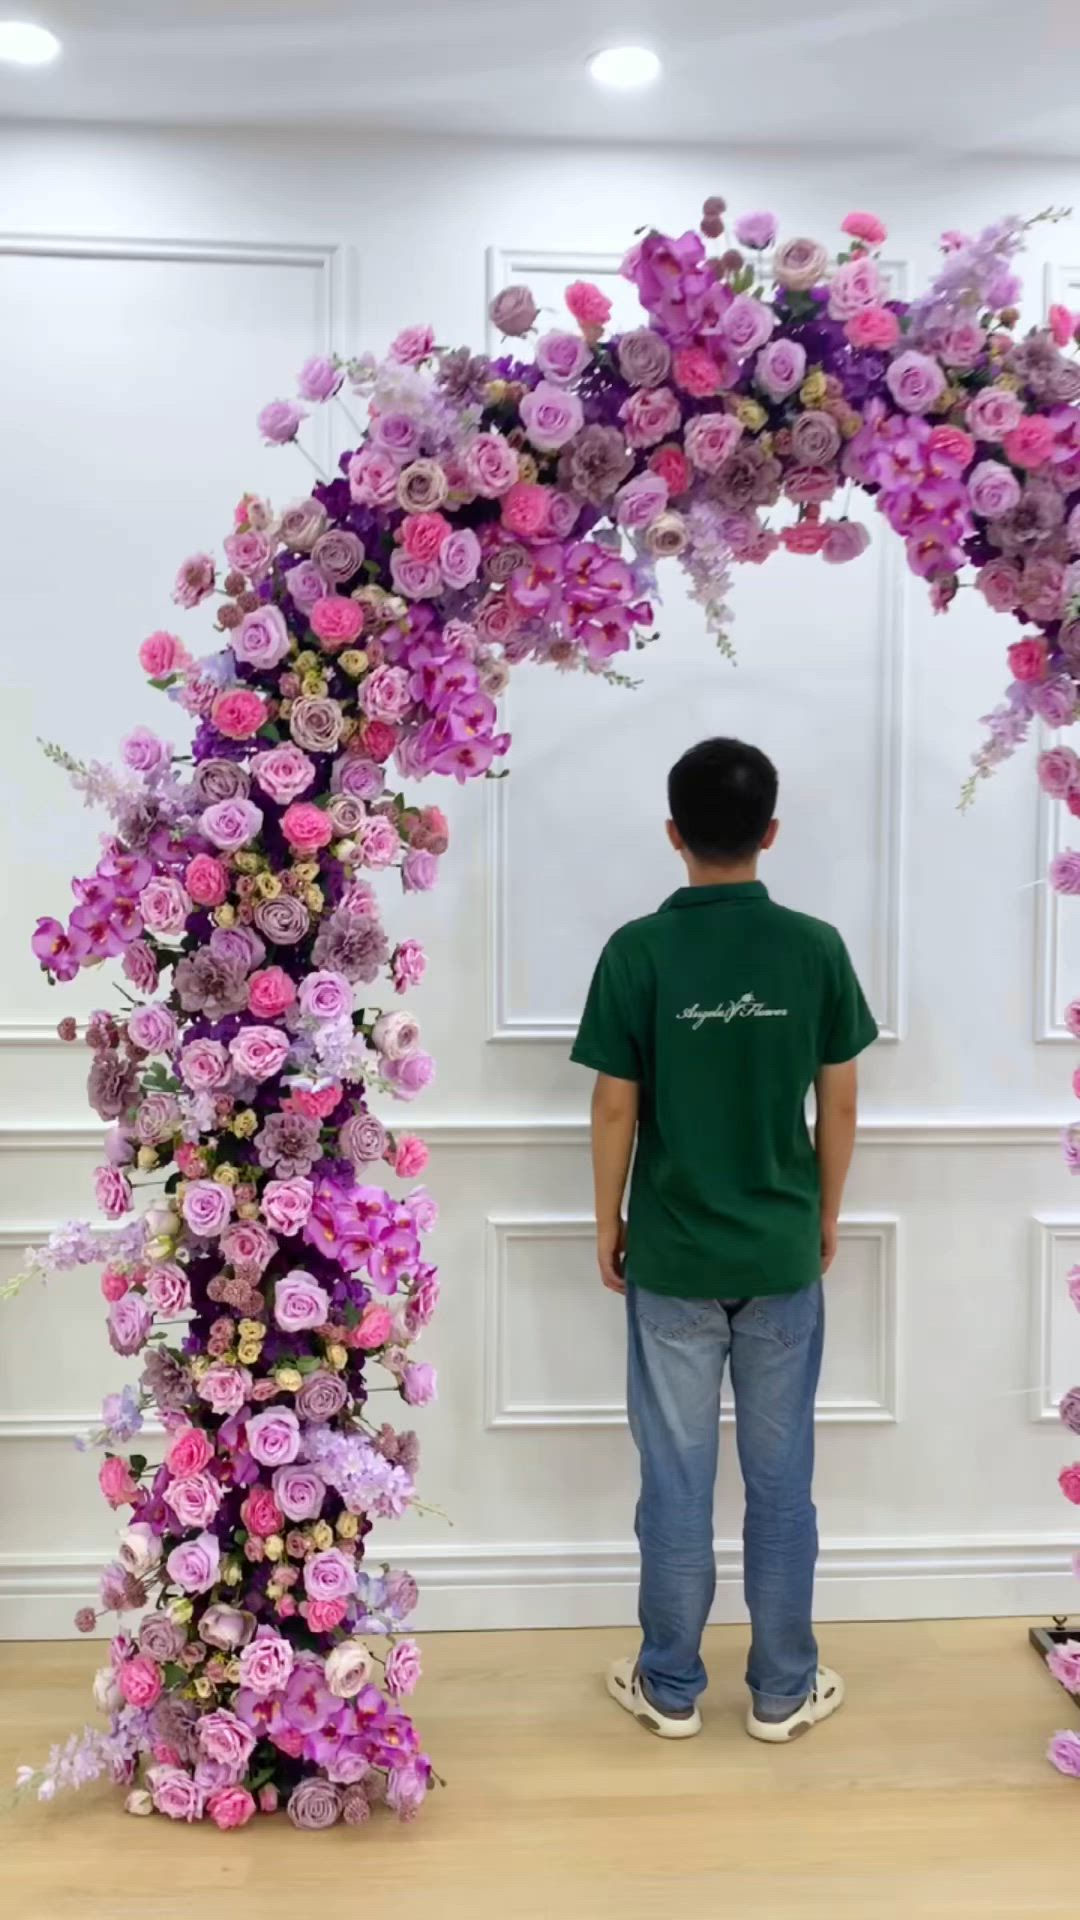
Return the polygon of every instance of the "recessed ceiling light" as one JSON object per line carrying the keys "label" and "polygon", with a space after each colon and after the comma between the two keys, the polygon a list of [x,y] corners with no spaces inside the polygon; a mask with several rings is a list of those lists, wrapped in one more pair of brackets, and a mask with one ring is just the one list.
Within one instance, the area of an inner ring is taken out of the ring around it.
{"label": "recessed ceiling light", "polygon": [[590,75],[599,85],[621,90],[633,90],[647,86],[657,79],[661,71],[661,61],[653,50],[638,46],[621,46],[602,49],[588,62]]}
{"label": "recessed ceiling light", "polygon": [[25,66],[45,65],[57,58],[61,50],[59,39],[46,29],[36,24],[14,21],[0,21],[0,61]]}

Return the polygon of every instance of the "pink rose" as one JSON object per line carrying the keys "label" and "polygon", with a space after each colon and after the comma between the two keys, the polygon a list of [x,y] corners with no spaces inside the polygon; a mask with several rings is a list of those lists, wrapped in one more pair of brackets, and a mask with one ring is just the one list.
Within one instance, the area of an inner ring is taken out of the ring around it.
{"label": "pink rose", "polygon": [[535,323],[539,310],[529,289],[519,284],[502,289],[490,303],[489,314],[494,325],[505,337],[522,337],[530,331]]}
{"label": "pink rose", "polygon": [[503,495],[501,509],[502,522],[509,532],[523,539],[537,539],[547,530],[550,489],[535,483],[516,481]]}
{"label": "pink rose", "polygon": [[152,678],[164,678],[187,667],[190,663],[190,656],[178,637],[164,631],[157,631],[146,638],[140,645],[138,652],[139,661],[144,671]]}
{"label": "pink rose", "polygon": [[307,417],[303,409],[288,401],[276,400],[263,407],[257,417],[257,425],[266,444],[283,445],[295,439],[302,420]]}
{"label": "pink rose", "polygon": [[375,1351],[384,1346],[390,1338],[393,1325],[392,1317],[388,1309],[372,1301],[364,1309],[353,1337],[358,1348],[363,1351]]}
{"label": "pink rose", "polygon": [[151,880],[139,894],[139,908],[145,925],[151,932],[161,935],[175,934],[184,930],[187,917],[192,910],[192,901],[179,881],[171,877],[159,877]]}
{"label": "pink rose", "polygon": [[251,1391],[252,1379],[248,1369],[224,1364],[211,1365],[196,1384],[199,1397],[205,1400],[215,1413],[227,1415],[238,1412],[245,1403]]}
{"label": "pink rose", "polygon": [[688,425],[685,437],[686,452],[693,466],[699,471],[710,474],[716,473],[727,461],[743,434],[743,424],[731,414],[715,412],[697,415]]}
{"label": "pink rose", "polygon": [[333,1632],[343,1621],[348,1611],[348,1605],[344,1598],[328,1600],[309,1600],[307,1604],[307,1624],[313,1633],[324,1633]]}
{"label": "pink rose", "polygon": [[423,947],[416,940],[405,940],[395,948],[391,962],[395,991],[401,994],[422,980],[426,971],[427,961]]}
{"label": "pink rose", "polygon": [[229,1077],[229,1062],[222,1043],[208,1039],[197,1039],[186,1044],[181,1051],[179,1059],[180,1077],[192,1091],[208,1091],[225,1084]]}
{"label": "pink rose", "polygon": [[842,231],[872,247],[880,246],[887,236],[887,229],[877,216],[863,211],[856,210],[847,214],[841,224]]}
{"label": "pink rose", "polygon": [[1009,467],[997,461],[985,460],[974,466],[967,479],[968,494],[973,510],[986,519],[997,519],[1014,510],[1021,497],[1020,483]]}
{"label": "pink rose", "polygon": [[309,618],[312,629],[328,650],[336,652],[350,645],[361,633],[364,621],[364,609],[357,601],[337,596],[324,596],[315,602],[310,611]]}
{"label": "pink rose", "polygon": [[244,1721],[227,1709],[219,1709],[207,1713],[197,1721],[195,1731],[200,1753],[208,1759],[219,1763],[230,1770],[236,1777],[242,1774],[256,1743],[256,1734]]}
{"label": "pink rose", "polygon": [[383,1065],[383,1077],[397,1096],[405,1101],[414,1098],[430,1084],[435,1076],[435,1064],[430,1055],[418,1050],[399,1060],[385,1061]]}
{"label": "pink rose", "polygon": [[253,973],[248,980],[248,1009],[260,1019],[274,1019],[286,1012],[296,1001],[297,993],[294,982],[280,967],[272,966]]}
{"label": "pink rose", "polygon": [[519,468],[518,454],[499,433],[492,431],[477,435],[466,447],[464,459],[465,474],[474,491],[484,498],[496,498],[506,493],[517,481]]}
{"label": "pink rose", "polygon": [[1043,791],[1056,798],[1064,798],[1069,791],[1080,786],[1080,758],[1071,748],[1060,746],[1041,753],[1037,763],[1037,775]]}
{"label": "pink rose", "polygon": [[399,470],[396,461],[386,452],[375,446],[368,446],[351,458],[347,472],[351,497],[355,503],[373,508],[388,508],[396,503]]}
{"label": "pink rose", "polygon": [[1065,1496],[1071,1503],[1080,1505],[1080,1464],[1073,1464],[1062,1469],[1058,1477],[1058,1483]]}
{"label": "pink rose", "polygon": [[1030,415],[1023,419],[1004,436],[1004,449],[1008,458],[1014,465],[1033,470],[1044,465],[1054,450],[1055,440],[1054,428],[1049,419],[1040,415]]}
{"label": "pink rose", "polygon": [[535,352],[536,365],[546,380],[557,386],[569,386],[577,379],[591,358],[590,348],[579,334],[553,330],[541,336],[536,343]]}
{"label": "pink rose", "polygon": [[421,1657],[419,1648],[413,1640],[398,1641],[391,1649],[386,1659],[385,1672],[385,1682],[387,1690],[394,1697],[406,1696],[414,1692],[421,1676]]}
{"label": "pink rose", "polygon": [[291,804],[284,813],[280,822],[281,829],[294,852],[304,855],[311,855],[328,844],[334,836],[332,822],[327,813],[312,803],[300,801]]}
{"label": "pink rose", "polygon": [[407,1404],[414,1406],[425,1406],[437,1398],[437,1377],[435,1368],[428,1363],[412,1363],[405,1366],[402,1383],[402,1395]]}
{"label": "pink rose", "polygon": [[149,1054],[170,1053],[176,1044],[177,1030],[175,1018],[166,1006],[152,1003],[133,1010],[128,1019],[127,1028],[129,1039],[144,1052]]}
{"label": "pink rose", "polygon": [[582,428],[584,419],[581,402],[576,395],[564,391],[542,379],[538,386],[523,397],[519,407],[520,417],[532,444],[543,451],[557,451],[567,444]]}
{"label": "pink rose", "polygon": [[1023,404],[1018,395],[1010,389],[991,386],[978,391],[969,403],[967,417],[969,428],[979,439],[1001,442],[1023,419]]}
{"label": "pink rose", "polygon": [[247,799],[236,798],[215,803],[204,810],[199,821],[200,832],[222,851],[235,852],[256,837],[262,827],[263,815],[260,809]]}
{"label": "pink rose", "polygon": [[115,1509],[134,1502],[138,1489],[127,1460],[118,1456],[109,1456],[102,1462],[98,1475],[100,1489],[109,1505]]}
{"label": "pink rose", "polygon": [[390,821],[381,816],[365,823],[359,837],[360,851],[364,864],[376,870],[383,870],[394,862],[400,850],[400,842],[397,830]]}
{"label": "pink rose", "polygon": [[888,307],[872,305],[858,310],[845,323],[845,332],[852,345],[859,349],[886,351],[896,344],[900,334],[899,320]]}
{"label": "pink rose", "polygon": [[312,784],[316,771],[314,764],[300,748],[291,743],[284,743],[255,755],[251,765],[257,783],[278,805],[286,805],[304,793]]}
{"label": "pink rose", "polygon": [[735,296],[723,317],[722,323],[724,338],[739,359],[743,359],[763,348],[768,341],[775,326],[775,314],[771,307],[747,294],[740,294]]}
{"label": "pink rose", "polygon": [[275,1472],[273,1482],[275,1498],[284,1516],[296,1522],[317,1518],[322,1509],[325,1495],[325,1485],[316,1467],[297,1462],[280,1468]]}
{"label": "pink rose", "polygon": [[268,604],[244,614],[238,627],[231,630],[229,643],[236,659],[260,671],[267,671],[280,663],[290,651],[291,637],[283,615],[278,607]]}
{"label": "pink rose", "polygon": [[843,564],[860,556],[869,545],[870,537],[866,528],[857,522],[846,519],[829,524],[826,538],[821,549],[823,559],[830,564]]}
{"label": "pink rose", "polygon": [[121,757],[125,765],[134,772],[144,775],[151,775],[159,771],[171,758],[171,750],[147,728],[139,727],[127,736],[121,746]]}
{"label": "pink rose", "polygon": [[240,741],[252,738],[265,723],[267,716],[266,700],[251,689],[238,687],[219,694],[215,699],[211,708],[211,719],[218,732],[227,738]]}
{"label": "pink rose", "polygon": [[305,1177],[298,1177],[291,1180],[269,1181],[263,1190],[260,1203],[265,1220],[274,1231],[290,1236],[296,1234],[306,1222],[310,1213],[313,1197],[312,1182]]}
{"label": "pink rose", "polygon": [[615,513],[618,524],[632,531],[645,531],[667,507],[668,492],[666,483],[658,473],[648,470],[626,483],[615,496]]}
{"label": "pink rose", "polygon": [[757,356],[754,374],[755,383],[773,402],[780,402],[799,387],[805,375],[807,360],[805,348],[798,342],[785,339],[770,341]]}
{"label": "pink rose", "polygon": [[606,326],[612,310],[612,301],[593,282],[575,281],[565,289],[564,299],[570,312],[584,332],[593,332]]}
{"label": "pink rose", "polygon": [[1028,618],[1039,625],[1045,625],[1061,618],[1065,610],[1066,596],[1066,572],[1062,564],[1051,557],[1026,560],[1023,571],[1021,604]]}
{"label": "pink rose", "polygon": [[251,1488],[242,1504],[241,1515],[244,1524],[251,1533],[261,1538],[266,1538],[280,1531],[283,1525],[284,1517],[270,1489],[262,1485],[257,1485]]}
{"label": "pink rose", "polygon": [[269,541],[263,532],[250,530],[236,533],[226,538],[224,544],[225,554],[232,567],[255,580],[265,574],[270,557],[271,550]]}
{"label": "pink rose", "polygon": [[263,1026],[244,1026],[229,1041],[229,1053],[237,1073],[261,1083],[271,1078],[280,1071],[288,1056],[290,1044],[289,1037],[276,1028]]}
{"label": "pink rose", "polygon": [[1007,649],[1007,656],[1011,672],[1016,680],[1027,683],[1040,681],[1044,677],[1047,659],[1047,648],[1045,640],[1028,637],[1014,643]]}
{"label": "pink rose", "polygon": [[436,597],[442,590],[443,584],[442,575],[436,559],[426,560],[415,557],[403,548],[396,548],[391,555],[390,562],[391,574],[396,591],[408,599],[423,599]]}
{"label": "pink rose", "polygon": [[174,1479],[165,1490],[163,1498],[174,1514],[180,1529],[208,1528],[215,1519],[223,1499],[223,1490],[219,1482],[208,1474],[200,1472],[195,1474]]}
{"label": "pink rose", "polygon": [[238,1268],[251,1268],[257,1275],[265,1269],[276,1250],[276,1241],[258,1221],[244,1221],[230,1225],[222,1235],[220,1245],[223,1257]]}
{"label": "pink rose", "polygon": [[285,1332],[292,1333],[321,1326],[326,1323],[330,1315],[329,1295],[310,1275],[300,1270],[293,1270],[275,1283],[273,1308],[275,1323]]}
{"label": "pink rose", "polygon": [[247,1419],[246,1444],[255,1460],[266,1466],[278,1466],[290,1463],[297,1458],[300,1447],[300,1429],[295,1412],[289,1408],[269,1407]]}
{"label": "pink rose", "polygon": [[794,291],[807,291],[821,282],[828,271],[829,257],[824,245],[802,236],[782,243],[773,260],[773,276],[780,285]]}
{"label": "pink rose", "polygon": [[738,244],[756,251],[765,250],[775,242],[778,226],[776,216],[772,212],[763,210],[746,213],[736,220],[734,231]]}
{"label": "pink rose", "polygon": [[409,689],[409,676],[404,668],[396,666],[380,666],[365,680],[361,694],[361,702],[364,711],[371,719],[396,722],[406,714],[413,702]]}
{"label": "pink rose", "polygon": [[890,363],[886,373],[886,383],[897,405],[906,412],[922,415],[930,411],[945,390],[946,379],[937,361],[917,351],[911,350],[900,355]]}
{"label": "pink rose", "polygon": [[220,1568],[220,1544],[213,1534],[204,1531],[195,1540],[180,1543],[169,1555],[166,1564],[169,1578],[187,1593],[201,1593],[209,1591],[217,1581]]}
{"label": "pink rose", "polygon": [[430,324],[410,326],[400,331],[392,342],[389,351],[389,356],[401,364],[412,366],[418,365],[431,354],[434,344],[434,331]]}
{"label": "pink rose", "polygon": [[995,611],[1004,612],[1015,611],[1020,602],[1021,578],[1019,568],[1014,562],[1001,558],[994,558],[981,568],[976,577],[975,584]]}
{"label": "pink rose", "polygon": [[205,1801],[205,1813],[220,1830],[228,1831],[245,1825],[256,1812],[256,1802],[251,1793],[240,1784],[219,1787],[211,1792]]}
{"label": "pink rose", "polygon": [[636,390],[619,411],[630,446],[639,447],[655,446],[681,425],[681,410],[675,394],[666,385],[653,388],[643,387]]}
{"label": "pink rose", "polygon": [[173,1319],[187,1311],[191,1304],[190,1284],[184,1271],[171,1263],[166,1262],[154,1265],[146,1283],[146,1296],[157,1313],[164,1318]]}
{"label": "pink rose", "polygon": [[404,1179],[416,1178],[425,1171],[429,1161],[429,1153],[425,1143],[414,1135],[401,1135],[396,1138],[393,1165],[398,1176]]}
{"label": "pink rose", "polygon": [[204,1430],[185,1424],[173,1432],[164,1462],[175,1477],[185,1477],[201,1473],[213,1457],[214,1449]]}
{"label": "pink rose", "polygon": [[192,1822],[202,1817],[204,1802],[204,1791],[184,1769],[171,1765],[157,1765],[148,1770],[146,1778],[155,1809],[170,1819]]}
{"label": "pink rose", "polygon": [[128,1356],[139,1352],[145,1344],[153,1325],[153,1316],[140,1296],[129,1292],[111,1304],[107,1320],[109,1341],[114,1351],[123,1356]]}
{"label": "pink rose", "polygon": [[674,356],[673,376],[677,386],[683,391],[697,398],[708,398],[716,395],[722,386],[721,368],[710,352],[703,348],[691,346],[681,348]]}
{"label": "pink rose", "polygon": [[281,1691],[294,1670],[295,1658],[291,1644],[271,1629],[263,1627],[258,1629],[254,1639],[242,1649],[239,1659],[241,1685],[262,1698]]}
{"label": "pink rose", "polygon": [[185,869],[184,882],[191,899],[198,905],[212,907],[219,905],[225,900],[228,890],[228,874],[221,861],[208,854],[200,853],[192,858]]}
{"label": "pink rose", "polygon": [[943,350],[943,358],[949,366],[966,370],[975,366],[982,355],[986,342],[986,331],[973,320],[965,320],[954,324],[947,334]]}
{"label": "pink rose", "polygon": [[445,584],[450,589],[460,591],[473,582],[479,571],[481,560],[481,549],[475,532],[470,528],[463,528],[449,534],[439,550],[439,564]]}
{"label": "pink rose", "polygon": [[322,403],[338,392],[344,377],[342,370],[336,366],[333,360],[325,356],[313,356],[303,363],[298,376],[298,390],[300,398],[312,403]]}
{"label": "pink rose", "polygon": [[234,1208],[232,1190],[211,1180],[197,1180],[188,1185],[184,1194],[181,1210],[185,1221],[192,1233],[201,1238],[215,1237],[224,1229]]}
{"label": "pink rose", "polygon": [[352,1598],[356,1590],[356,1572],[354,1564],[338,1548],[330,1548],[310,1556],[304,1564],[303,1575],[306,1592],[310,1601],[330,1601]]}

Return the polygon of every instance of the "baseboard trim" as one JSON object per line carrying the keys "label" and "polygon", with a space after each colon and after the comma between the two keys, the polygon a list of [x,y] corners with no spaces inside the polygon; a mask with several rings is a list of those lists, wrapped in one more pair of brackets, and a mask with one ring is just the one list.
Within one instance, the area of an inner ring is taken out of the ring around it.
{"label": "baseboard trim", "polygon": [[[1070,1568],[1074,1539],[1057,1533],[1002,1537],[987,1536],[838,1539],[823,1542],[817,1578],[817,1616],[821,1621],[1031,1615],[1080,1612],[1080,1594]],[[391,1536],[371,1550],[374,1562],[382,1551],[415,1571],[422,1590],[416,1626],[431,1631],[631,1625],[636,1618],[637,1556],[633,1546],[617,1543],[466,1546],[426,1543],[400,1548]],[[74,1638],[73,1615],[78,1606],[92,1604],[103,1552],[28,1556],[0,1553],[0,1640],[34,1640]],[[717,1597],[712,1616],[715,1621],[742,1621],[741,1556],[737,1541],[717,1542]]]}

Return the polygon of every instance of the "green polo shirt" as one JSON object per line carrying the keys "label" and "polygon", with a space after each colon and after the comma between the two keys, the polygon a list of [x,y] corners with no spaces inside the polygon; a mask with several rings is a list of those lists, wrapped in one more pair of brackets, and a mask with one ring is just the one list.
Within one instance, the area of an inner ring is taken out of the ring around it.
{"label": "green polo shirt", "polygon": [[851,1060],[874,1041],[878,1032],[841,937],[830,925],[774,904],[760,882],[681,888],[656,913],[622,927],[606,945],[595,972],[572,1057],[579,1064],[641,1086],[639,1133],[631,1185],[627,1266],[635,1286],[681,1297],[734,1298],[795,1291],[820,1278],[820,1192],[816,1160],[806,1121],[806,1096],[821,1066]]}

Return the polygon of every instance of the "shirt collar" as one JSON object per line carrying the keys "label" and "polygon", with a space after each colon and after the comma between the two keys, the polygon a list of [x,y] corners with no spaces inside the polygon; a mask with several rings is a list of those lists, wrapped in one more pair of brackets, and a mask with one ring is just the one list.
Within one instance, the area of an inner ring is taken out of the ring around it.
{"label": "shirt collar", "polygon": [[680,888],[663,903],[661,911],[735,903],[767,902],[770,897],[763,882],[754,880],[740,883],[723,883],[701,886],[688,886]]}

